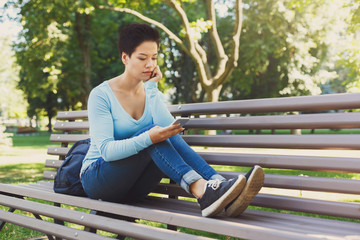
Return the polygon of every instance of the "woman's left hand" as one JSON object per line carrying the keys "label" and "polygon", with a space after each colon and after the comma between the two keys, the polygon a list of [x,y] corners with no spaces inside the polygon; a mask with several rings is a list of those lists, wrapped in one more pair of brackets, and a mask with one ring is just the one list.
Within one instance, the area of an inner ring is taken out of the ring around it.
{"label": "woman's left hand", "polygon": [[157,65],[154,70],[153,77],[148,80],[150,81],[159,82],[162,78],[162,74],[158,65]]}
{"label": "woman's left hand", "polygon": [[185,129],[180,126],[180,124],[172,124],[172,125],[165,127],[155,126],[148,131],[149,133],[150,138],[152,142],[152,143],[156,143],[161,142],[185,130]]}

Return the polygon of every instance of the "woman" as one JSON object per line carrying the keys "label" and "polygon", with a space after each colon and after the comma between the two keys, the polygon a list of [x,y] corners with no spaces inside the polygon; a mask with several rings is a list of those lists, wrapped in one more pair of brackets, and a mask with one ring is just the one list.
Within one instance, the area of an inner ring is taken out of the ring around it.
{"label": "woman", "polygon": [[81,181],[86,192],[90,198],[116,202],[134,202],[143,198],[156,187],[164,173],[189,193],[193,194],[198,200],[203,216],[209,217],[218,214],[225,208],[228,216],[235,216],[244,211],[252,199],[261,188],[264,174],[261,168],[257,166],[246,176],[240,175],[233,179],[227,180],[206,163],[203,159],[188,146],[179,135],[184,129],[177,124],[171,124],[174,119],[168,111],[162,94],[157,88],[157,82],[161,80],[162,74],[157,64],[157,56],[160,38],[158,31],[145,24],[133,23],[121,30],[118,44],[122,62],[125,66],[124,73],[99,85],[92,90],[89,97],[88,108],[90,127],[91,145],[82,165],[81,174]]}

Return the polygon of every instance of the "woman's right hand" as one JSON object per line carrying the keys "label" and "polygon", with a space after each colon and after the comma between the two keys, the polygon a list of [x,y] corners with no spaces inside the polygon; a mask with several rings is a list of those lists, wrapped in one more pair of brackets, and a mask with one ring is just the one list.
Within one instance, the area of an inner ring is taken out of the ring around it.
{"label": "woman's right hand", "polygon": [[152,75],[149,80],[151,81],[158,82],[162,79],[162,74],[158,65],[154,68]]}
{"label": "woman's right hand", "polygon": [[149,133],[152,143],[158,143],[163,141],[185,130],[185,129],[180,126],[180,124],[174,124],[167,127],[166,127],[155,126],[149,130]]}

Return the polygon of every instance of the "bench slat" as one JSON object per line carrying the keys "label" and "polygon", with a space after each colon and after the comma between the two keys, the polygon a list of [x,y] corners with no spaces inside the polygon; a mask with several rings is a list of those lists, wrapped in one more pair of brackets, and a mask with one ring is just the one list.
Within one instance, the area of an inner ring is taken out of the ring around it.
{"label": "bench slat", "polygon": [[[227,147],[272,148],[281,148],[304,149],[347,149],[360,150],[360,134],[345,135],[337,134],[339,135],[325,134],[322,135],[225,135],[184,135],[183,137],[187,143],[191,145],[202,146]],[[89,134],[52,134],[49,141],[56,142],[61,142],[70,143],[89,138]]]}
{"label": "bench slat", "polygon": [[329,215],[334,216],[351,218],[360,219],[359,208],[359,204],[357,204],[342,202],[323,201],[310,199],[290,197],[286,196],[282,196],[263,194],[258,194],[256,198],[253,200],[252,205],[256,206],[260,206],[272,208],[281,209],[311,213]]}
{"label": "bench slat", "polygon": [[[324,234],[318,234],[318,236],[322,235],[324,238],[333,239],[328,235],[332,235],[335,240],[337,235],[339,240],[347,238],[345,237],[338,237],[342,235],[347,236],[352,232],[354,236],[359,235],[359,229],[356,228],[353,223],[349,225],[347,221],[337,221],[336,227],[333,225],[332,220],[325,219],[321,219],[321,227],[319,224],[319,218],[298,218],[297,217],[295,221],[292,214],[285,214],[262,211],[258,211],[249,209],[245,213],[251,213],[251,218],[243,219],[248,221],[250,225],[258,226],[262,224],[257,221],[259,217],[266,219],[267,224],[270,228],[272,222],[272,227],[283,229],[278,225],[286,225],[291,224],[290,226],[294,232],[302,232],[306,236],[310,235],[315,232],[322,228],[325,228]],[[237,222],[238,218],[233,221]],[[303,228],[305,224],[306,228]]]}
{"label": "bench slat", "polygon": [[255,165],[259,165],[265,168],[295,169],[300,170],[327,171],[360,173],[360,158],[350,158],[332,157],[310,156],[277,155],[267,154],[249,154],[237,153],[215,152],[202,152],[198,152],[209,164],[218,165],[243,166],[251,167]]}
{"label": "bench slat", "polygon": [[72,131],[77,130],[75,131],[82,130],[88,130],[89,128],[89,122],[87,121],[83,121],[79,122],[80,121],[76,122],[56,122],[54,126],[55,131],[56,130],[67,131]]}
{"label": "bench slat", "polygon": [[[356,194],[360,194],[360,180],[343,179],[335,178],[314,177],[302,176],[281,175],[271,174],[266,174],[265,177],[264,186],[267,187],[286,189],[307,190],[311,191],[330,192],[337,193]],[[228,172],[218,171],[220,174],[229,179],[235,177],[239,174],[246,174],[242,173]]]}
{"label": "bench slat", "polygon": [[264,185],[265,187],[268,186],[275,188],[296,189],[302,190],[317,191],[332,192],[337,193],[356,194],[360,194],[360,181],[358,180],[343,179],[335,178],[312,177],[302,176],[275,175],[267,175],[266,183]]}
{"label": "bench slat", "polygon": [[[156,228],[141,224],[131,223],[125,221],[114,219],[108,220],[106,217],[98,216],[82,212],[73,211],[69,209],[56,207],[45,204],[19,199],[17,198],[0,195],[0,203],[3,205],[18,209],[57,219],[103,230],[136,238],[145,239],[151,236],[151,239],[209,239],[209,238],[192,235],[160,228]],[[66,236],[58,232],[51,232],[61,237],[70,237],[70,239],[89,239],[85,236],[96,236],[92,239],[112,239],[97,235],[77,230],[78,235]]]}
{"label": "bench slat", "polygon": [[56,155],[65,156],[69,150],[71,148],[63,147],[48,147],[48,149],[47,154],[52,155]]}
{"label": "bench slat", "polygon": [[51,171],[45,170],[43,173],[43,178],[46,179],[50,180],[54,180],[57,172],[55,171]]}
{"label": "bench slat", "polygon": [[58,168],[60,167],[64,160],[57,160],[47,159],[45,163],[45,167],[54,168]]}
{"label": "bench slat", "polygon": [[6,212],[7,211],[0,210],[0,220],[24,227],[26,228],[30,228],[43,233],[48,234],[54,235],[66,239],[83,239],[96,240],[113,239],[103,236],[97,235],[92,233],[80,231],[79,230],[56,224],[48,222],[18,214]]}
{"label": "bench slat", "polygon": [[[214,103],[201,103],[173,105],[167,107],[172,114],[187,116],[203,114],[216,114],[239,113],[256,113],[279,112],[306,111],[325,111],[330,110],[351,109],[360,108],[360,93],[347,93],[345,94],[334,94],[315,96],[285,97],[266,99],[242,100],[226,101]],[[58,112],[57,117],[58,120],[68,120],[85,119],[88,117],[87,110],[83,110],[79,111]]]}
{"label": "bench slat", "polygon": [[276,112],[307,111],[324,111],[328,110],[351,109],[360,108],[360,93],[354,93],[350,94],[333,94],[317,96],[286,97],[266,99],[244,100],[227,101],[214,103],[199,103],[179,105],[172,105],[168,107],[169,110],[172,114],[177,115],[187,116],[203,114],[215,114],[238,113],[259,113]]}
{"label": "bench slat", "polygon": [[331,129],[354,128],[360,128],[360,113],[333,113],[331,114],[313,114],[291,115],[256,116],[244,117],[224,117],[202,118],[191,118],[189,122],[186,123],[186,127],[190,129],[205,129],[209,130],[214,129]]}
{"label": "bench slat", "polygon": [[50,185],[34,184],[30,183],[32,184],[22,185],[20,186],[23,186],[31,188],[35,188],[41,190],[49,191],[53,191],[53,186],[51,185],[50,187]]}
{"label": "bench slat", "polygon": [[191,145],[198,146],[227,147],[250,148],[279,148],[302,149],[343,149],[360,150],[360,135],[358,134],[336,135],[324,134],[322,135],[184,135],[183,137],[186,142]]}
{"label": "bench slat", "polygon": [[[360,128],[360,113],[332,113],[330,114],[313,114],[291,115],[263,116],[237,117],[224,117],[202,118],[191,118],[189,122],[185,125],[190,129],[330,129],[353,128]],[[89,121],[84,121],[82,122],[56,122],[54,126],[55,130],[69,131],[82,130],[89,130]]]}
{"label": "bench slat", "polygon": [[50,141],[53,142],[71,143],[81,140],[82,140],[86,139],[90,137],[88,134],[52,134],[50,137]]}
{"label": "bench slat", "polygon": [[64,111],[58,112],[56,118],[59,120],[70,120],[83,119],[87,119],[88,117],[88,111],[86,110],[79,110],[77,111]]}
{"label": "bench slat", "polygon": [[[276,155],[266,154],[252,154],[217,152],[197,152],[210,164],[217,165],[244,166],[251,167],[255,165],[259,165],[265,168],[295,169],[302,170],[325,171],[360,173],[360,158],[325,157],[309,156]],[[48,147],[48,154],[55,155],[65,156],[70,148],[58,147]],[[55,160],[47,159],[45,165],[47,167],[51,167],[58,168],[62,164],[63,160]]]}

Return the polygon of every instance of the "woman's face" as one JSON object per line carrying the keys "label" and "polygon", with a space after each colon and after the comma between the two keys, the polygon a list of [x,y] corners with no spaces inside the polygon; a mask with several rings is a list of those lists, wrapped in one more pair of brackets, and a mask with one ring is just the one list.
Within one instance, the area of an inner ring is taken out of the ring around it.
{"label": "woman's face", "polygon": [[149,41],[145,41],[138,46],[132,54],[131,57],[125,53],[122,54],[122,60],[125,66],[125,72],[137,80],[144,81],[149,79],[153,70],[154,70],[157,65],[157,57],[158,47],[156,42]]}

